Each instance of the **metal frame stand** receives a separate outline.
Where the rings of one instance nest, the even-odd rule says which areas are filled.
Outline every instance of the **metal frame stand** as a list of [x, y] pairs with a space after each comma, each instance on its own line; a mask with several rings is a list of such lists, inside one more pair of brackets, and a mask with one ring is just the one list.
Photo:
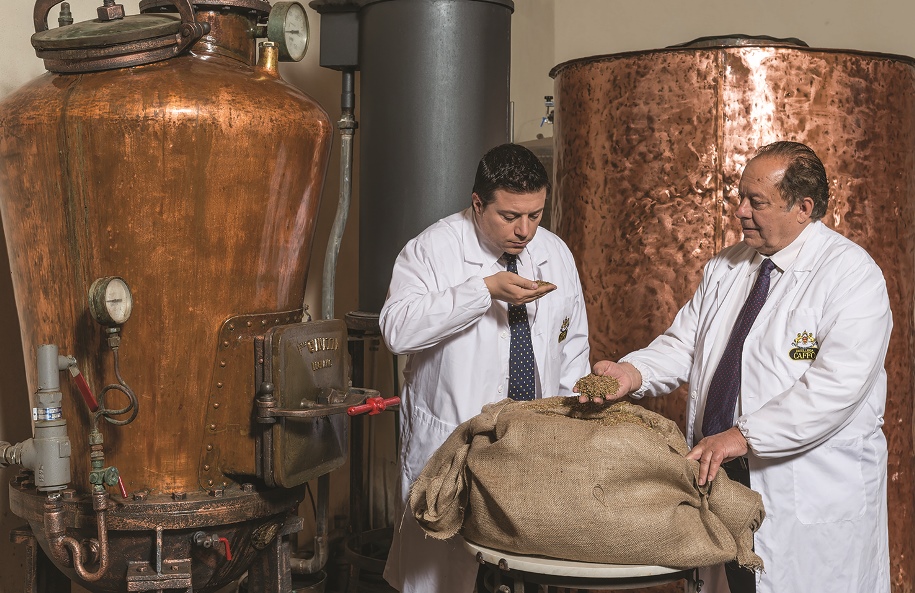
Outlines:
[[[366, 531], [368, 520], [365, 499], [363, 451], [365, 444], [365, 417], [360, 415], [351, 417], [350, 484], [350, 513], [351, 535], [346, 542], [346, 558], [350, 565], [347, 593], [352, 593], [368, 588], [377, 591], [394, 591], [383, 582], [376, 585], [364, 584], [361, 588], [359, 582], [363, 570], [381, 575], [383, 571], [393, 529], [385, 528]], [[358, 311], [345, 314], [345, 320], [348, 330], [348, 344], [352, 365], [352, 382], [354, 387], [364, 387], [365, 347], [367, 341], [381, 339], [378, 314]]]
[[26, 570], [23, 593], [59, 593], [70, 590], [71, 584], [70, 579], [54, 565], [41, 548], [30, 526], [25, 525], [19, 528], [13, 529], [10, 533], [10, 542], [17, 544], [25, 544], [27, 549]]

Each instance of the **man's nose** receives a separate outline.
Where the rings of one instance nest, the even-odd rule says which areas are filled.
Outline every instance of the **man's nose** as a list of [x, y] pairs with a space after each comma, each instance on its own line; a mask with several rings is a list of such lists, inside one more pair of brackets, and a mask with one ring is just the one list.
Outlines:
[[528, 235], [530, 228], [531, 222], [525, 217], [521, 217], [516, 224], [515, 229], [515, 233], [517, 237], [524, 238]]
[[735, 214], [738, 218], [748, 218], [750, 214], [749, 213], [749, 200], [745, 198], [740, 200]]

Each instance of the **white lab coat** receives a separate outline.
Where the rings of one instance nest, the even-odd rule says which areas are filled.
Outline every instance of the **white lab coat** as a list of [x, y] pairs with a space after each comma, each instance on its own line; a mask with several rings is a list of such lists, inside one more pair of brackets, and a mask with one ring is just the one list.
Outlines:
[[[738, 426], [748, 441], [751, 488], [761, 493], [767, 516], [755, 538], [755, 550], [764, 561], [765, 571], [757, 576], [757, 593], [890, 593], [886, 490], [887, 458], [886, 440], [882, 430], [886, 393], [884, 362], [893, 322], [883, 272], [863, 249], [817, 221], [797, 258], [776, 284], [745, 341]], [[644, 349], [623, 357], [643, 372], [643, 389], [649, 395], [663, 395], [686, 381], [690, 386], [687, 420], [687, 440], [693, 445], [698, 412], [702, 409], [717, 361], [707, 360], [712, 343], [720, 334], [720, 317], [716, 313], [736, 297], [735, 283], [746, 275], [756, 251], [742, 243], [724, 250], [706, 265], [702, 282], [690, 302], [679, 312], [669, 330]], [[811, 332], [820, 346], [816, 360], [794, 360], [789, 354], [798, 333]], [[705, 592], [729, 591], [721, 569], [704, 571]]]
[[[506, 303], [492, 300], [483, 278], [492, 274], [498, 256], [480, 244], [470, 208], [437, 222], [407, 244], [396, 260], [388, 295], [379, 319], [384, 340], [391, 352], [410, 355], [405, 369], [401, 407], [400, 500], [405, 505], [410, 487], [433, 453], [459, 424], [479, 414], [483, 405], [504, 399], [507, 393], [510, 336]], [[559, 238], [541, 227], [526, 248], [534, 279], [552, 282], [558, 289], [527, 305], [530, 317], [532, 309], [531, 334], [541, 392], [544, 396], [569, 395], [575, 382], [590, 371], [586, 313], [580, 281], [571, 252]], [[478, 565], [472, 555], [464, 550], [459, 537], [446, 542], [426, 538], [408, 509], [395, 533], [384, 576], [398, 590], [419, 593], [472, 593]]]

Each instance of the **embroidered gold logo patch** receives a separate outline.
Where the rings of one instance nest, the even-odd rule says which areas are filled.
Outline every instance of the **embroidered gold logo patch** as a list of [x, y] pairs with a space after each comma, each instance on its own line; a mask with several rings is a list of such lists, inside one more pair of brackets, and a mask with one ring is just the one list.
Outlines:
[[789, 350], [789, 355], [792, 360], [815, 360], [819, 349], [817, 341], [813, 334], [807, 331], [803, 331], [797, 335], [792, 344], [793, 348]]
[[558, 338], [558, 342], [562, 342], [567, 338], [567, 334], [570, 323], [570, 318], [567, 317], [563, 320]]

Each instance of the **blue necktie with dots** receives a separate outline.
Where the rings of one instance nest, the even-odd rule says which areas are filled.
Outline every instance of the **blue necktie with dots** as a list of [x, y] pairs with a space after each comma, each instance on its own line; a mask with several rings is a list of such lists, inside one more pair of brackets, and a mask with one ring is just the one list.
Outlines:
[[[508, 316], [511, 335], [510, 348], [508, 397], [514, 400], [533, 400], [535, 396], [535, 387], [534, 372], [535, 366], [531, 335], [526, 305], [516, 305], [508, 304]], [[517, 273], [517, 255], [505, 254], [507, 272]]]
[[733, 427], [737, 400], [740, 389], [742, 352], [745, 340], [768, 295], [771, 271], [775, 266], [771, 259], [765, 258], [760, 266], [759, 274], [730, 334], [727, 345], [710, 384], [702, 426], [702, 434], [707, 437], [722, 432]]

